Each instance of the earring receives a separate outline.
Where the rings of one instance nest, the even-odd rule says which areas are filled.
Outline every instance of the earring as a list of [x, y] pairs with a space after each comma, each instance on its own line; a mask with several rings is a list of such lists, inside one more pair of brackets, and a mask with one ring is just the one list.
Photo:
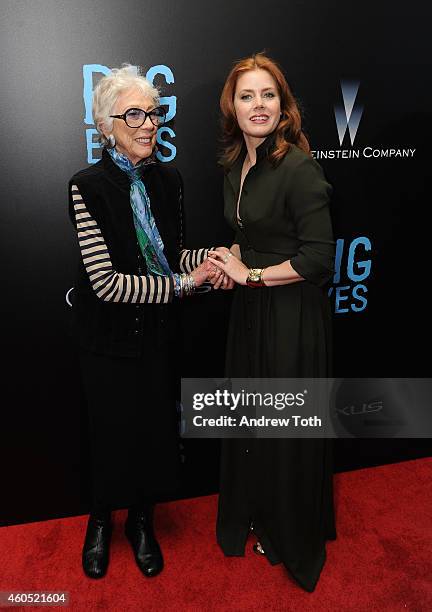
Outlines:
[[114, 148], [116, 144], [115, 138], [113, 134], [110, 134], [108, 138], [108, 145], [107, 143], [108, 148]]

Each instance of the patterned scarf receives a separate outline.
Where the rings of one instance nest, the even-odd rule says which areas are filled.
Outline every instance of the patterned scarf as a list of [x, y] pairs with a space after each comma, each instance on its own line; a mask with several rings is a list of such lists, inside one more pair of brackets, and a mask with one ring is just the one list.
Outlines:
[[146, 262], [149, 273], [164, 276], [172, 275], [168, 262], [164, 254], [164, 245], [158, 230], [151, 210], [150, 199], [140, 175], [142, 167], [145, 163], [156, 163], [151, 160], [142, 162], [136, 166], [125, 156], [117, 152], [114, 147], [107, 150], [115, 164], [128, 175], [131, 181], [130, 194], [130, 203], [132, 208], [135, 228], [138, 241], [142, 254]]

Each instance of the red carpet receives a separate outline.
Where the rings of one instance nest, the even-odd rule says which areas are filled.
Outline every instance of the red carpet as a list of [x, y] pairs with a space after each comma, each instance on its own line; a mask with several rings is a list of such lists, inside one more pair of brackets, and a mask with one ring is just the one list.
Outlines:
[[192, 611], [233, 610], [320, 611], [397, 611], [428, 612], [432, 610], [432, 458], [338, 474], [335, 479], [338, 539], [327, 544], [327, 561], [315, 592], [308, 594], [295, 585], [282, 566], [272, 566], [251, 551], [251, 539], [245, 558], [224, 558], [215, 541], [214, 531], [217, 497], [213, 496], [159, 505], [156, 517], [158, 534], [165, 556], [166, 568], [160, 576], [150, 580], [140, 574], [123, 533], [124, 512], [116, 513], [110, 567], [107, 576], [99, 581], [91, 581], [83, 575], [80, 564], [81, 547], [87, 516], [0, 528], [0, 590], [65, 590], [70, 592], [70, 609], [77, 611]]

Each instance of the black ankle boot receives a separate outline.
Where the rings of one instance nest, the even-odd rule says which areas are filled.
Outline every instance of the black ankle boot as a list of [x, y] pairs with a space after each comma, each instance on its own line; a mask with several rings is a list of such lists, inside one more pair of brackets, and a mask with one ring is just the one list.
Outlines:
[[151, 577], [155, 576], [161, 572], [164, 566], [162, 554], [158, 543], [155, 537], [153, 529], [153, 506], [149, 506], [144, 509], [136, 511], [129, 511], [125, 527], [125, 533], [131, 544], [135, 557], [136, 563], [143, 574], [147, 577]]
[[109, 561], [109, 549], [112, 529], [109, 513], [105, 516], [95, 516], [91, 514], [89, 517], [85, 539], [82, 554], [82, 561], [83, 569], [86, 575], [91, 578], [102, 578], [106, 573]]

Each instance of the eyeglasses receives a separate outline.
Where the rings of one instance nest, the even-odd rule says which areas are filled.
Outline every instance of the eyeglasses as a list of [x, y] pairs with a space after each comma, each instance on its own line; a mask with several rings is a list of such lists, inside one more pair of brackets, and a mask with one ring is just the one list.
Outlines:
[[122, 115], [109, 115], [113, 118], [123, 119], [128, 126], [132, 128], [137, 128], [143, 125], [149, 116], [151, 123], [157, 127], [165, 123], [166, 117], [166, 113], [163, 107], [161, 106], [148, 111], [138, 108], [133, 108], [127, 109]]

